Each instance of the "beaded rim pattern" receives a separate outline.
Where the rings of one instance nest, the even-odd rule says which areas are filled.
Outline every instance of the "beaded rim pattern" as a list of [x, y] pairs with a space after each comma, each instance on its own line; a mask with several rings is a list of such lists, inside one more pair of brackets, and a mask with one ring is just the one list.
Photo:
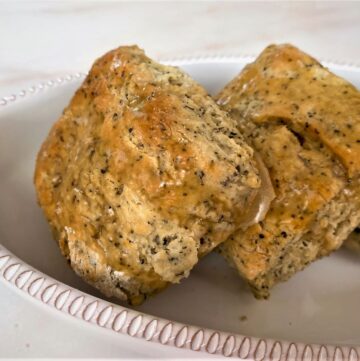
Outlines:
[[[14, 289], [56, 310], [89, 323], [109, 330], [113, 332], [120, 333], [169, 346], [248, 360], [263, 361], [291, 361], [295, 360], [308, 361], [360, 361], [360, 346], [353, 346], [295, 343], [281, 340], [265, 339], [213, 330], [184, 324], [141, 313], [106, 301], [90, 295], [64, 284], [42, 273], [21, 260], [0, 244], [0, 281]], [[20, 92], [0, 99], [0, 108], [9, 105], [34, 94], [83, 78], [87, 75], [81, 72], [41, 83]], [[253, 60], [254, 56], [201, 56], [203, 57], [163, 60], [164, 63], [178, 66], [196, 63], [225, 62], [232, 63], [237, 61], [245, 62]], [[329, 62], [322, 62], [328, 66], [335, 65], [338, 69], [351, 70], [360, 72], [360, 67], [353, 64]]]

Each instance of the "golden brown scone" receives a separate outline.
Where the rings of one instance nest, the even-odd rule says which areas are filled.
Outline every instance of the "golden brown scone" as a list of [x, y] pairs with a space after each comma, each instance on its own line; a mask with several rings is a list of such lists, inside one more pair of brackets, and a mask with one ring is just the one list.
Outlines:
[[220, 247], [220, 251], [249, 283], [258, 298], [267, 298], [271, 287], [279, 281], [284, 281], [311, 262], [338, 248], [360, 221], [360, 190], [359, 181], [360, 159], [360, 93], [355, 87], [330, 72], [314, 59], [290, 45], [272, 45], [265, 49], [261, 55], [224, 88], [217, 98], [218, 103], [237, 120], [239, 129], [262, 158], [269, 171], [275, 190], [276, 196], [265, 219], [261, 222], [248, 228], [246, 232], [238, 232]]
[[244, 141], [235, 124], [216, 104], [198, 84], [178, 69], [158, 64], [150, 59], [137, 46], [119, 48], [108, 53], [96, 61], [84, 82], [50, 132], [39, 153], [36, 166], [35, 181], [38, 198], [62, 251], [78, 274], [107, 295], [125, 299], [134, 304], [142, 302], [145, 297], [187, 276], [199, 257], [209, 252], [241, 225], [245, 210], [254, 202], [261, 183], [252, 150]]

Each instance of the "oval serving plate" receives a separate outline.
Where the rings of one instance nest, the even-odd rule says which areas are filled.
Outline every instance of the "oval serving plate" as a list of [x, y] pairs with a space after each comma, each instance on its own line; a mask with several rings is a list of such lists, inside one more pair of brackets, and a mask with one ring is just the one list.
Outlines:
[[[188, 278], [181, 283], [170, 287], [141, 306], [131, 308], [112, 299], [107, 299], [77, 277], [67, 265], [51, 235], [47, 224], [40, 209], [37, 205], [32, 179], [36, 155], [52, 124], [59, 116], [85, 75], [79, 73], [54, 80], [0, 100], [0, 245], [0, 281], [15, 290], [21, 295], [41, 302], [43, 306], [83, 320], [93, 325], [166, 345], [251, 360], [360, 360], [360, 314], [359, 310], [360, 292], [360, 258], [344, 250], [315, 263], [289, 281], [276, 287], [269, 301], [255, 301], [244, 283], [219, 255], [211, 254], [201, 261]], [[242, 69], [252, 57], [209, 57], [165, 62], [181, 67], [214, 94]], [[352, 65], [338, 65], [327, 63], [331, 70], [360, 87], [360, 68]]]

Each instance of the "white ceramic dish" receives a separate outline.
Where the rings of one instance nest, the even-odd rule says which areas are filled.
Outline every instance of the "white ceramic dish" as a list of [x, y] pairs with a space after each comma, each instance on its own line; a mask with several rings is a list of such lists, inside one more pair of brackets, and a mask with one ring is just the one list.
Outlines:
[[[193, 271], [190, 277], [179, 285], [172, 286], [140, 307], [130, 309], [114, 300], [107, 300], [95, 290], [80, 280], [68, 267], [51, 236], [45, 220], [36, 202], [32, 180], [35, 156], [51, 125], [57, 118], [82, 80], [83, 74], [79, 73], [37, 86], [0, 100], [0, 243], [0, 282], [4, 283], [25, 297], [38, 300], [43, 306], [83, 320], [96, 326], [167, 345], [252, 360], [339, 360], [360, 361], [360, 347], [360, 258], [343, 250], [312, 265], [289, 281], [275, 288], [269, 301], [258, 301], [253, 298], [246, 286], [218, 255], [213, 254], [205, 258]], [[240, 70], [250, 59], [235, 57], [219, 57], [173, 61], [169, 63], [181, 66], [212, 93], [216, 92]], [[354, 66], [328, 64], [333, 71], [360, 87], [360, 69]]]

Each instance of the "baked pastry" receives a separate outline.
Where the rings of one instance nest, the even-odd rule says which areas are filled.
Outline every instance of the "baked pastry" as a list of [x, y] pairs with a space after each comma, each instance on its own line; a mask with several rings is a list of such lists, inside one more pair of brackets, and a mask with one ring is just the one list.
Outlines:
[[[38, 155], [35, 174], [35, 183], [39, 204], [43, 209], [63, 253], [77, 274], [109, 296], [115, 296], [135, 304], [142, 302], [147, 296], [162, 289], [169, 283], [176, 283], [187, 276], [200, 257], [206, 254], [223, 241], [236, 229], [258, 213], [256, 204], [261, 182], [253, 152], [235, 126], [235, 122], [222, 111], [202, 87], [177, 68], [161, 65], [151, 60], [136, 46], [119, 48], [108, 53], [96, 61], [85, 80], [58, 121], [53, 126]], [[251, 215], [246, 209], [255, 210]]]
[[269, 171], [276, 195], [264, 220], [250, 227], [244, 232], [238, 232], [219, 247], [220, 251], [249, 283], [256, 297], [267, 298], [271, 287], [279, 281], [284, 281], [311, 262], [336, 250], [360, 222], [360, 188], [359, 181], [360, 159], [360, 93], [353, 85], [332, 73], [311, 57], [290, 45], [272, 45], [265, 49], [260, 56], [225, 87], [217, 97], [217, 101], [238, 123], [238, 128], [262, 158]]

